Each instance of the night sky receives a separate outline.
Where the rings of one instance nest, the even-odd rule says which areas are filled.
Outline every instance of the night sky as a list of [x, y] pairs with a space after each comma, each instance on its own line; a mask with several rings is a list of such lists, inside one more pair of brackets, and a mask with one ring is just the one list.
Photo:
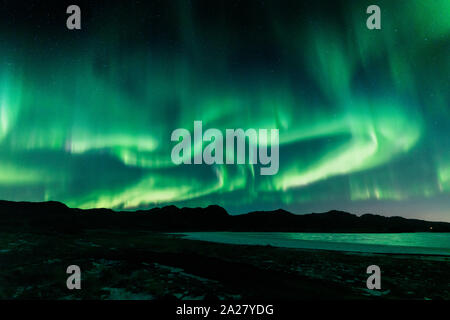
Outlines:
[[[221, 205], [232, 213], [282, 208], [299, 213], [317, 212], [338, 209], [360, 214], [368, 212], [450, 222], [450, 0], [366, 1], [180, 1], [166, 1], [36, 1], [1, 1], [0, 6], [0, 199], [33, 201], [58, 200], [72, 207], [90, 208], [141, 209], [167, 205], [190, 206]], [[170, 156], [174, 144], [170, 139], [172, 131], [178, 128], [192, 129], [194, 120], [203, 120], [203, 128], [278, 128], [280, 135], [280, 163], [278, 175], [261, 176], [257, 165], [173, 165]], [[82, 31], [69, 31], [66, 27], [66, 7], [78, 3], [82, 13]], [[368, 30], [366, 8], [373, 3], [381, 7], [381, 30]]]

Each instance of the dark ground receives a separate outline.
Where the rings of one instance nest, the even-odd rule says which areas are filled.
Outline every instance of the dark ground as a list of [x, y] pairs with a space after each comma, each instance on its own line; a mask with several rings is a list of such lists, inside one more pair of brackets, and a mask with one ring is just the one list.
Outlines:
[[[73, 234], [64, 234], [52, 232], [18, 232], [0, 229], [0, 299], [184, 299], [233, 300], [248, 299], [273, 300], [324, 299], [450, 299], [450, 257], [415, 256], [376, 254], [361, 254], [277, 248], [262, 246], [240, 246], [185, 240], [175, 236], [160, 233], [128, 231], [89, 230]], [[373, 264], [379, 265], [382, 271], [382, 290], [366, 290], [366, 267]], [[80, 266], [82, 274], [82, 290], [68, 290], [66, 286], [66, 268], [72, 264]]]

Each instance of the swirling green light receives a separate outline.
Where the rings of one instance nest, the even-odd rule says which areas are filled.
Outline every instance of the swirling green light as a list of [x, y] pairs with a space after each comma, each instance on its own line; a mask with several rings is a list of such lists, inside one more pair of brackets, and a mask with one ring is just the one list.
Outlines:
[[[288, 21], [274, 3], [266, 8], [267, 16], [261, 19], [271, 31], [265, 35], [267, 46], [277, 49], [275, 56], [247, 64], [233, 57], [240, 55], [246, 44], [239, 41], [237, 28], [222, 20], [208, 30], [203, 29], [194, 17], [196, 13], [186, 9], [171, 23], [180, 25], [178, 51], [168, 44], [152, 43], [127, 49], [126, 35], [138, 32], [132, 25], [115, 34], [116, 24], [100, 24], [86, 40], [80, 41], [75, 49], [62, 45], [63, 56], [53, 56], [45, 51], [45, 45], [38, 46], [42, 56], [35, 56], [26, 50], [35, 50], [34, 44], [24, 50], [22, 55], [14, 55], [18, 45], [3, 29], [0, 34], [4, 39], [0, 59], [0, 198], [20, 200], [58, 200], [77, 207], [138, 208], [175, 203], [181, 205], [204, 205], [214, 203], [239, 210], [247, 207], [284, 206], [307, 208], [309, 204], [320, 203], [355, 202], [392, 200], [397, 202], [438, 197], [450, 191], [450, 158], [446, 152], [450, 145], [449, 45], [450, 39], [449, 1], [428, 2], [416, 0], [405, 3], [381, 2], [384, 29], [375, 32], [365, 29], [365, 3], [345, 4], [341, 19], [346, 25], [338, 25], [329, 18], [332, 14], [317, 10], [307, 13], [310, 20]], [[192, 130], [194, 120], [202, 120], [205, 128], [278, 128], [280, 132], [280, 170], [276, 176], [260, 177], [252, 165], [176, 166], [171, 162], [171, 132], [178, 127]], [[106, 11], [100, 21], [109, 20]], [[266, 48], [254, 46], [257, 53]]]

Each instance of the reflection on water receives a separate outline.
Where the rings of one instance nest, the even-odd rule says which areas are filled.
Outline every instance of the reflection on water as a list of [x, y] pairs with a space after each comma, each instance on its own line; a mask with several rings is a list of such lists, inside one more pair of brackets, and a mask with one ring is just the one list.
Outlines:
[[389, 234], [345, 233], [291, 233], [269, 232], [192, 232], [190, 233], [183, 233], [187, 239], [232, 244], [259, 245], [268, 245], [281, 247], [346, 251], [378, 253], [430, 254], [450, 255], [450, 233], [401, 233]]

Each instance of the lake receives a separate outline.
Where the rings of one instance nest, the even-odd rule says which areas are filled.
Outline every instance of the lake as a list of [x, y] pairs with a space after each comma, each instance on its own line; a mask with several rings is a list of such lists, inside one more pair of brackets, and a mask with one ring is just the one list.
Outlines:
[[293, 233], [271, 232], [191, 232], [187, 233], [182, 233], [186, 239], [206, 241], [219, 243], [243, 245], [269, 245], [277, 247], [330, 250], [341, 251], [376, 253], [424, 254], [441, 255], [450, 255], [450, 233], [391, 233], [387, 234], [351, 233]]

